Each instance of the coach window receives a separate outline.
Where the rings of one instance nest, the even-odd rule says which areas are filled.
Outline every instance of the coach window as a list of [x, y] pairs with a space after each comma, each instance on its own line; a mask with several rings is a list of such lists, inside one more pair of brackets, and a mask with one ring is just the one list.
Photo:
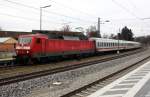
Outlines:
[[37, 44], [41, 43], [41, 39], [39, 38], [37, 38], [36, 41]]

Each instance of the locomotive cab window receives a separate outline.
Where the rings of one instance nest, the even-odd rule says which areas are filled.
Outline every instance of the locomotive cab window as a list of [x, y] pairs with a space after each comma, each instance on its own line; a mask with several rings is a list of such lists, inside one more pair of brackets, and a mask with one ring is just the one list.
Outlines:
[[24, 44], [28, 44], [31, 43], [32, 38], [30, 37], [21, 37], [18, 39], [18, 43]]
[[41, 39], [39, 38], [37, 38], [36, 41], [37, 44], [41, 43]]

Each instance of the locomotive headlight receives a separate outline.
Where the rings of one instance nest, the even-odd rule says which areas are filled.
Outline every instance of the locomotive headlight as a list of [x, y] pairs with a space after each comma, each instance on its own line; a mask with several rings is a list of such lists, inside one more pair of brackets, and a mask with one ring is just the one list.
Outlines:
[[21, 49], [21, 47], [17, 46], [16, 49]]
[[29, 53], [29, 51], [26, 52]]

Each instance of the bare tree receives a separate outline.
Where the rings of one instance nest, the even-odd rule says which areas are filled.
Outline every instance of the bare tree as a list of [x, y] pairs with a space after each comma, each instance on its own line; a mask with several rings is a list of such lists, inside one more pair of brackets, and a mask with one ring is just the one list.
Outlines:
[[104, 33], [102, 37], [103, 38], [109, 38], [109, 35], [108, 35]]
[[146, 46], [150, 46], [150, 35], [145, 36], [135, 37], [135, 41], [139, 42]]
[[116, 35], [115, 34], [111, 34], [109, 38], [111, 39], [115, 39]]
[[86, 32], [88, 36], [89, 37], [100, 37], [100, 35], [97, 30], [96, 27], [97, 26], [90, 26], [87, 30], [86, 28]]
[[71, 28], [70, 25], [64, 25], [61, 29], [61, 31], [66, 32], [71, 32]]
[[2, 28], [0, 26], [0, 31], [2, 31]]

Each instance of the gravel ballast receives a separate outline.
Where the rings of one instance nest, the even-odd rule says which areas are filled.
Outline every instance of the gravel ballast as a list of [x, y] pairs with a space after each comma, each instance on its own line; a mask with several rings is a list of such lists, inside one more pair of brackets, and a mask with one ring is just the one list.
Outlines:
[[38, 78], [28, 80], [3, 86], [0, 87], [0, 97], [59, 97], [62, 95], [67, 93], [84, 86], [95, 81], [108, 75], [126, 67], [139, 61], [149, 56], [150, 52], [150, 50], [143, 52], [133, 55], [126, 57], [121, 58], [110, 61], [92, 65], [93, 66], [89, 66], [81, 68], [80, 68], [73, 70], [63, 72], [49, 75]]

